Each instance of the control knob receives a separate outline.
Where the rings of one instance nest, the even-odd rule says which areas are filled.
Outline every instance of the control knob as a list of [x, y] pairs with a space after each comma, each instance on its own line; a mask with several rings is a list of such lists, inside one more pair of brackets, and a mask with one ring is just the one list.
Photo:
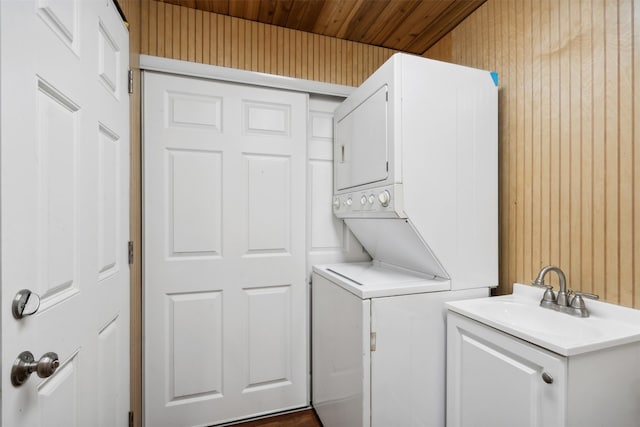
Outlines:
[[338, 197], [334, 197], [333, 202], [333, 206], [335, 210], [338, 210], [340, 207], [340, 199]]
[[383, 192], [379, 193], [378, 198], [378, 199], [380, 203], [383, 207], [387, 207], [389, 205], [390, 199], [390, 195], [389, 191], [385, 190]]
[[352, 204], [352, 198], [350, 197], [348, 198], [347, 198], [346, 202], [347, 206], [351, 206]]

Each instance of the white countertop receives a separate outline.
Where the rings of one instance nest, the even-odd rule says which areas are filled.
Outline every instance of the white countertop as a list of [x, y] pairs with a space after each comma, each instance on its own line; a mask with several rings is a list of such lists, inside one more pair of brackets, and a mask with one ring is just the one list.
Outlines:
[[545, 289], [522, 284], [514, 284], [513, 293], [509, 295], [451, 302], [446, 303], [447, 309], [564, 356], [571, 356], [634, 342], [640, 341], [640, 310], [633, 309], [599, 301], [585, 299], [585, 303], [591, 315], [585, 319], [538, 306]]

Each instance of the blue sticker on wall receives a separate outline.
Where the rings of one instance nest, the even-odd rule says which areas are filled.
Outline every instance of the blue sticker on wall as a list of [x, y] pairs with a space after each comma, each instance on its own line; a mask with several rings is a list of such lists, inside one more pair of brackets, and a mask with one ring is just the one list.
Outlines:
[[498, 86], [499, 78], [498, 73], [494, 71], [493, 71], [491, 72], [490, 73], [491, 77], [493, 80], [496, 87]]

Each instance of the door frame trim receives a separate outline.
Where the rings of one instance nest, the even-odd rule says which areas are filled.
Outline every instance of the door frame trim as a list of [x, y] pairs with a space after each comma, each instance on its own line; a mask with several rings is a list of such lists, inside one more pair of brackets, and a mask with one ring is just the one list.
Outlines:
[[327, 95], [341, 97], [346, 97], [351, 94], [355, 87], [276, 75], [204, 64], [146, 55], [140, 55], [140, 69], [146, 71], [156, 71], [187, 76], [218, 80], [222, 81], [296, 91], [319, 95]]

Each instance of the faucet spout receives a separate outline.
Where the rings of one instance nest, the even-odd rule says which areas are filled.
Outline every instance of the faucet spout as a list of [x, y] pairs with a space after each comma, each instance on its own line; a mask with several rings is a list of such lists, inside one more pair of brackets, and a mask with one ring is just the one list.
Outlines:
[[533, 282], [533, 285], [544, 286], [544, 278], [548, 272], [553, 271], [558, 275], [560, 284], [559, 283], [560, 288], [556, 298], [556, 304], [562, 306], [569, 306], [568, 301], [566, 287], [566, 278], [564, 274], [561, 269], [557, 267], [552, 265], [547, 266], [542, 268]]

